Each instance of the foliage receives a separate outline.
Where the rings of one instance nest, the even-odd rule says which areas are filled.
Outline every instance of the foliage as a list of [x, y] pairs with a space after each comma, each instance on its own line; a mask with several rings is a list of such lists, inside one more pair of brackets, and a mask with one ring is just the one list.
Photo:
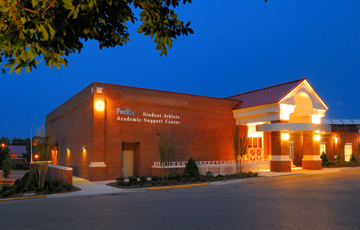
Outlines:
[[247, 149], [247, 136], [245, 132], [240, 130], [239, 128], [240, 127], [236, 125], [235, 129], [233, 132], [233, 137], [232, 135], [234, 147], [234, 155], [237, 173], [241, 173], [242, 169], [242, 162]]
[[187, 163], [183, 171], [184, 174], [187, 173], [193, 178], [196, 178], [200, 176], [199, 169], [195, 161], [191, 156]]
[[140, 177], [140, 182], [145, 183], [147, 182], [147, 177], [143, 175], [143, 176]]
[[162, 181], [162, 177], [157, 175], [152, 175], [151, 177], [151, 181], [156, 181], [154, 182], [158, 181]]
[[48, 163], [51, 159], [51, 152], [53, 148], [55, 140], [54, 132], [48, 127], [50, 126], [46, 126], [46, 128], [45, 133], [43, 128], [40, 128], [37, 132], [37, 143], [35, 149], [35, 153], [39, 155], [39, 157], [34, 165], [35, 167], [35, 173], [37, 181], [38, 187], [40, 188], [44, 188], [45, 177], [48, 169]]
[[214, 178], [214, 174], [210, 171], [206, 172], [206, 178], [208, 179], [210, 179]]
[[12, 172], [12, 169], [11, 158], [10, 154], [7, 154], [5, 160], [3, 160], [2, 165], [3, 176], [6, 178], [8, 178]]
[[322, 166], [325, 166], [327, 163], [328, 162], [328, 158], [326, 154], [325, 153], [324, 151], [323, 153], [322, 153], [320, 158], [322, 159]]
[[[7, 63], [2, 67], [9, 67], [11, 72], [15, 70], [19, 75], [23, 67], [27, 72], [38, 65], [40, 61], [45, 60], [46, 65], [50, 67], [54, 66], [58, 68], [62, 65], [67, 66], [67, 61], [64, 57], [76, 52], [80, 53], [83, 47], [83, 42], [90, 39], [99, 42], [99, 48], [107, 47], [123, 46], [130, 40], [128, 26], [140, 20], [138, 32], [150, 37], [156, 44], [156, 49], [160, 51], [160, 55], [167, 54], [167, 49], [172, 47], [172, 41], [181, 35], [187, 35], [194, 32], [190, 27], [190, 22], [186, 23], [178, 19], [175, 8], [179, 6], [179, 0], [125, 0], [121, 1], [105, 0], [30, 0], [24, 1], [0, 0], [0, 63], [6, 59]], [[191, 0], [182, 0], [182, 4], [191, 3]], [[139, 12], [137, 18], [133, 12]]]
[[2, 170], [2, 162], [8, 157], [6, 156], [10, 156], [11, 158], [10, 151], [10, 150], [8, 146], [4, 147], [4, 148], [0, 146], [0, 167]]
[[358, 157], [360, 157], [360, 137], [359, 135], [358, 140], [354, 145], [355, 150], [357, 153]]
[[350, 159], [350, 163], [351, 162], [357, 163], [358, 162], [355, 157], [353, 153], [352, 154]]
[[130, 185], [131, 184], [135, 184], [133, 185], [138, 184], [138, 178], [135, 176], [130, 176], [128, 177]]
[[10, 141], [9, 137], [5, 137], [4, 136], [0, 137], [0, 144], [4, 143], [6, 145], [10, 145], [11, 141]]
[[163, 175], [165, 178], [166, 181], [169, 170], [169, 167], [170, 163], [174, 158], [176, 154], [177, 150], [178, 143], [174, 132], [164, 132], [162, 131], [158, 134], [160, 139], [158, 144], [160, 161], [161, 166]]
[[342, 132], [338, 133], [339, 138], [338, 143], [338, 153], [336, 161], [344, 162], [344, 149], [346, 142], [346, 138], [347, 136], [345, 132]]
[[172, 179], [172, 181], [177, 180], [177, 175], [174, 173], [170, 173], [167, 177], [167, 179], [171, 181]]
[[28, 142], [29, 144], [30, 142], [30, 138], [23, 139], [21, 138], [14, 137], [11, 141], [11, 145], [16, 146], [26, 146]]

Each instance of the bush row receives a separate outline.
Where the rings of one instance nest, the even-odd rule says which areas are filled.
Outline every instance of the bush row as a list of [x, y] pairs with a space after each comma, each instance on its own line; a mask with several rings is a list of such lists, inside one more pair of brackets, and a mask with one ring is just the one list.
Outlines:
[[233, 179], [242, 178], [252, 177], [256, 177], [257, 173], [248, 172], [244, 172], [240, 174], [234, 173], [236, 174], [232, 174], [220, 175], [214, 176], [212, 172], [207, 172], [206, 175], [200, 175], [193, 178], [189, 173], [185, 173], [179, 174], [171, 173], [167, 176], [167, 180], [160, 176], [156, 175], [152, 175], [148, 181], [148, 177], [144, 176], [139, 177], [133, 176], [129, 176], [126, 183], [124, 177], [119, 177], [116, 179], [118, 186], [127, 186], [138, 185], [142, 186], [146, 184], [157, 185], [164, 185], [181, 183], [196, 182], [202, 182], [217, 181]]
[[73, 187], [73, 186], [62, 182], [62, 181], [58, 180], [52, 181], [45, 181], [45, 184], [44, 189], [39, 188], [37, 185], [36, 177], [35, 173], [32, 173], [26, 172], [22, 178], [16, 180], [13, 185], [6, 185], [2, 187], [0, 191], [0, 195], [3, 197], [8, 197], [16, 193], [23, 193], [31, 191], [42, 192], [50, 193], [53, 192], [60, 192], [64, 190], [70, 191]]
[[322, 166], [330, 166], [347, 167], [358, 166], [359, 164], [354, 155], [352, 154], [349, 162], [343, 161], [345, 162], [341, 162], [340, 157], [341, 156], [337, 156], [337, 159], [336, 157], [335, 161], [328, 160], [328, 158], [326, 154], [324, 152], [322, 155], [321, 153]]

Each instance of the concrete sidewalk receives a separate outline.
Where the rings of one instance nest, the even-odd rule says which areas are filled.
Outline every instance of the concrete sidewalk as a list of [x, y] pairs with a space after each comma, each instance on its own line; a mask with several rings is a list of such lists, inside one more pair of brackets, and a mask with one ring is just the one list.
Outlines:
[[309, 170], [303, 169], [300, 167], [295, 167], [297, 168], [292, 168], [292, 172], [270, 172], [270, 170], [260, 170], [258, 173], [259, 176], [264, 177], [277, 177], [282, 176], [301, 175], [316, 175], [332, 173], [338, 172], [344, 170], [346, 170], [359, 169], [360, 167], [349, 167], [329, 168], [324, 168], [320, 170]]

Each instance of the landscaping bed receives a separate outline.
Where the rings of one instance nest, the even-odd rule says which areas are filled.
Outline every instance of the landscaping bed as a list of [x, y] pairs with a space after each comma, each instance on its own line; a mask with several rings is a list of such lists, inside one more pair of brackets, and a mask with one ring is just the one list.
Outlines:
[[54, 181], [46, 181], [43, 189], [38, 188], [35, 175], [28, 172], [21, 178], [16, 180], [13, 185], [2, 185], [0, 189], [0, 200], [3, 199], [23, 197], [39, 196], [53, 194], [65, 193], [78, 191], [82, 189], [80, 189], [71, 185], [62, 182], [58, 180]]
[[149, 188], [154, 187], [178, 186], [179, 185], [189, 185], [221, 181], [236, 180], [253, 177], [257, 177], [259, 175], [256, 173], [248, 172], [244, 172], [237, 174], [238, 173], [233, 174], [221, 175], [214, 176], [211, 172], [207, 172], [206, 175], [202, 175], [194, 177], [187, 173], [179, 174], [170, 173], [166, 179], [163, 177], [155, 175], [151, 176], [150, 180], [145, 176], [138, 177], [134, 176], [130, 176], [128, 179], [122, 177], [118, 177], [115, 182], [107, 184], [109, 186], [125, 189]]

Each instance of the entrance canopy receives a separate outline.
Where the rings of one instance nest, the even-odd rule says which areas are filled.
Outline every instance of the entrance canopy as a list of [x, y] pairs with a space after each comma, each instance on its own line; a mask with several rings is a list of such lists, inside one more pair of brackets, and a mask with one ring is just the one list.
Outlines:
[[233, 112], [237, 125], [244, 125], [244, 124], [261, 122], [268, 123], [280, 122], [295, 123], [304, 123], [321, 124], [321, 118], [325, 116], [325, 113], [328, 108], [327, 106], [305, 78], [294, 81], [261, 89], [233, 96], [227, 99], [237, 100], [240, 102], [233, 107]]

